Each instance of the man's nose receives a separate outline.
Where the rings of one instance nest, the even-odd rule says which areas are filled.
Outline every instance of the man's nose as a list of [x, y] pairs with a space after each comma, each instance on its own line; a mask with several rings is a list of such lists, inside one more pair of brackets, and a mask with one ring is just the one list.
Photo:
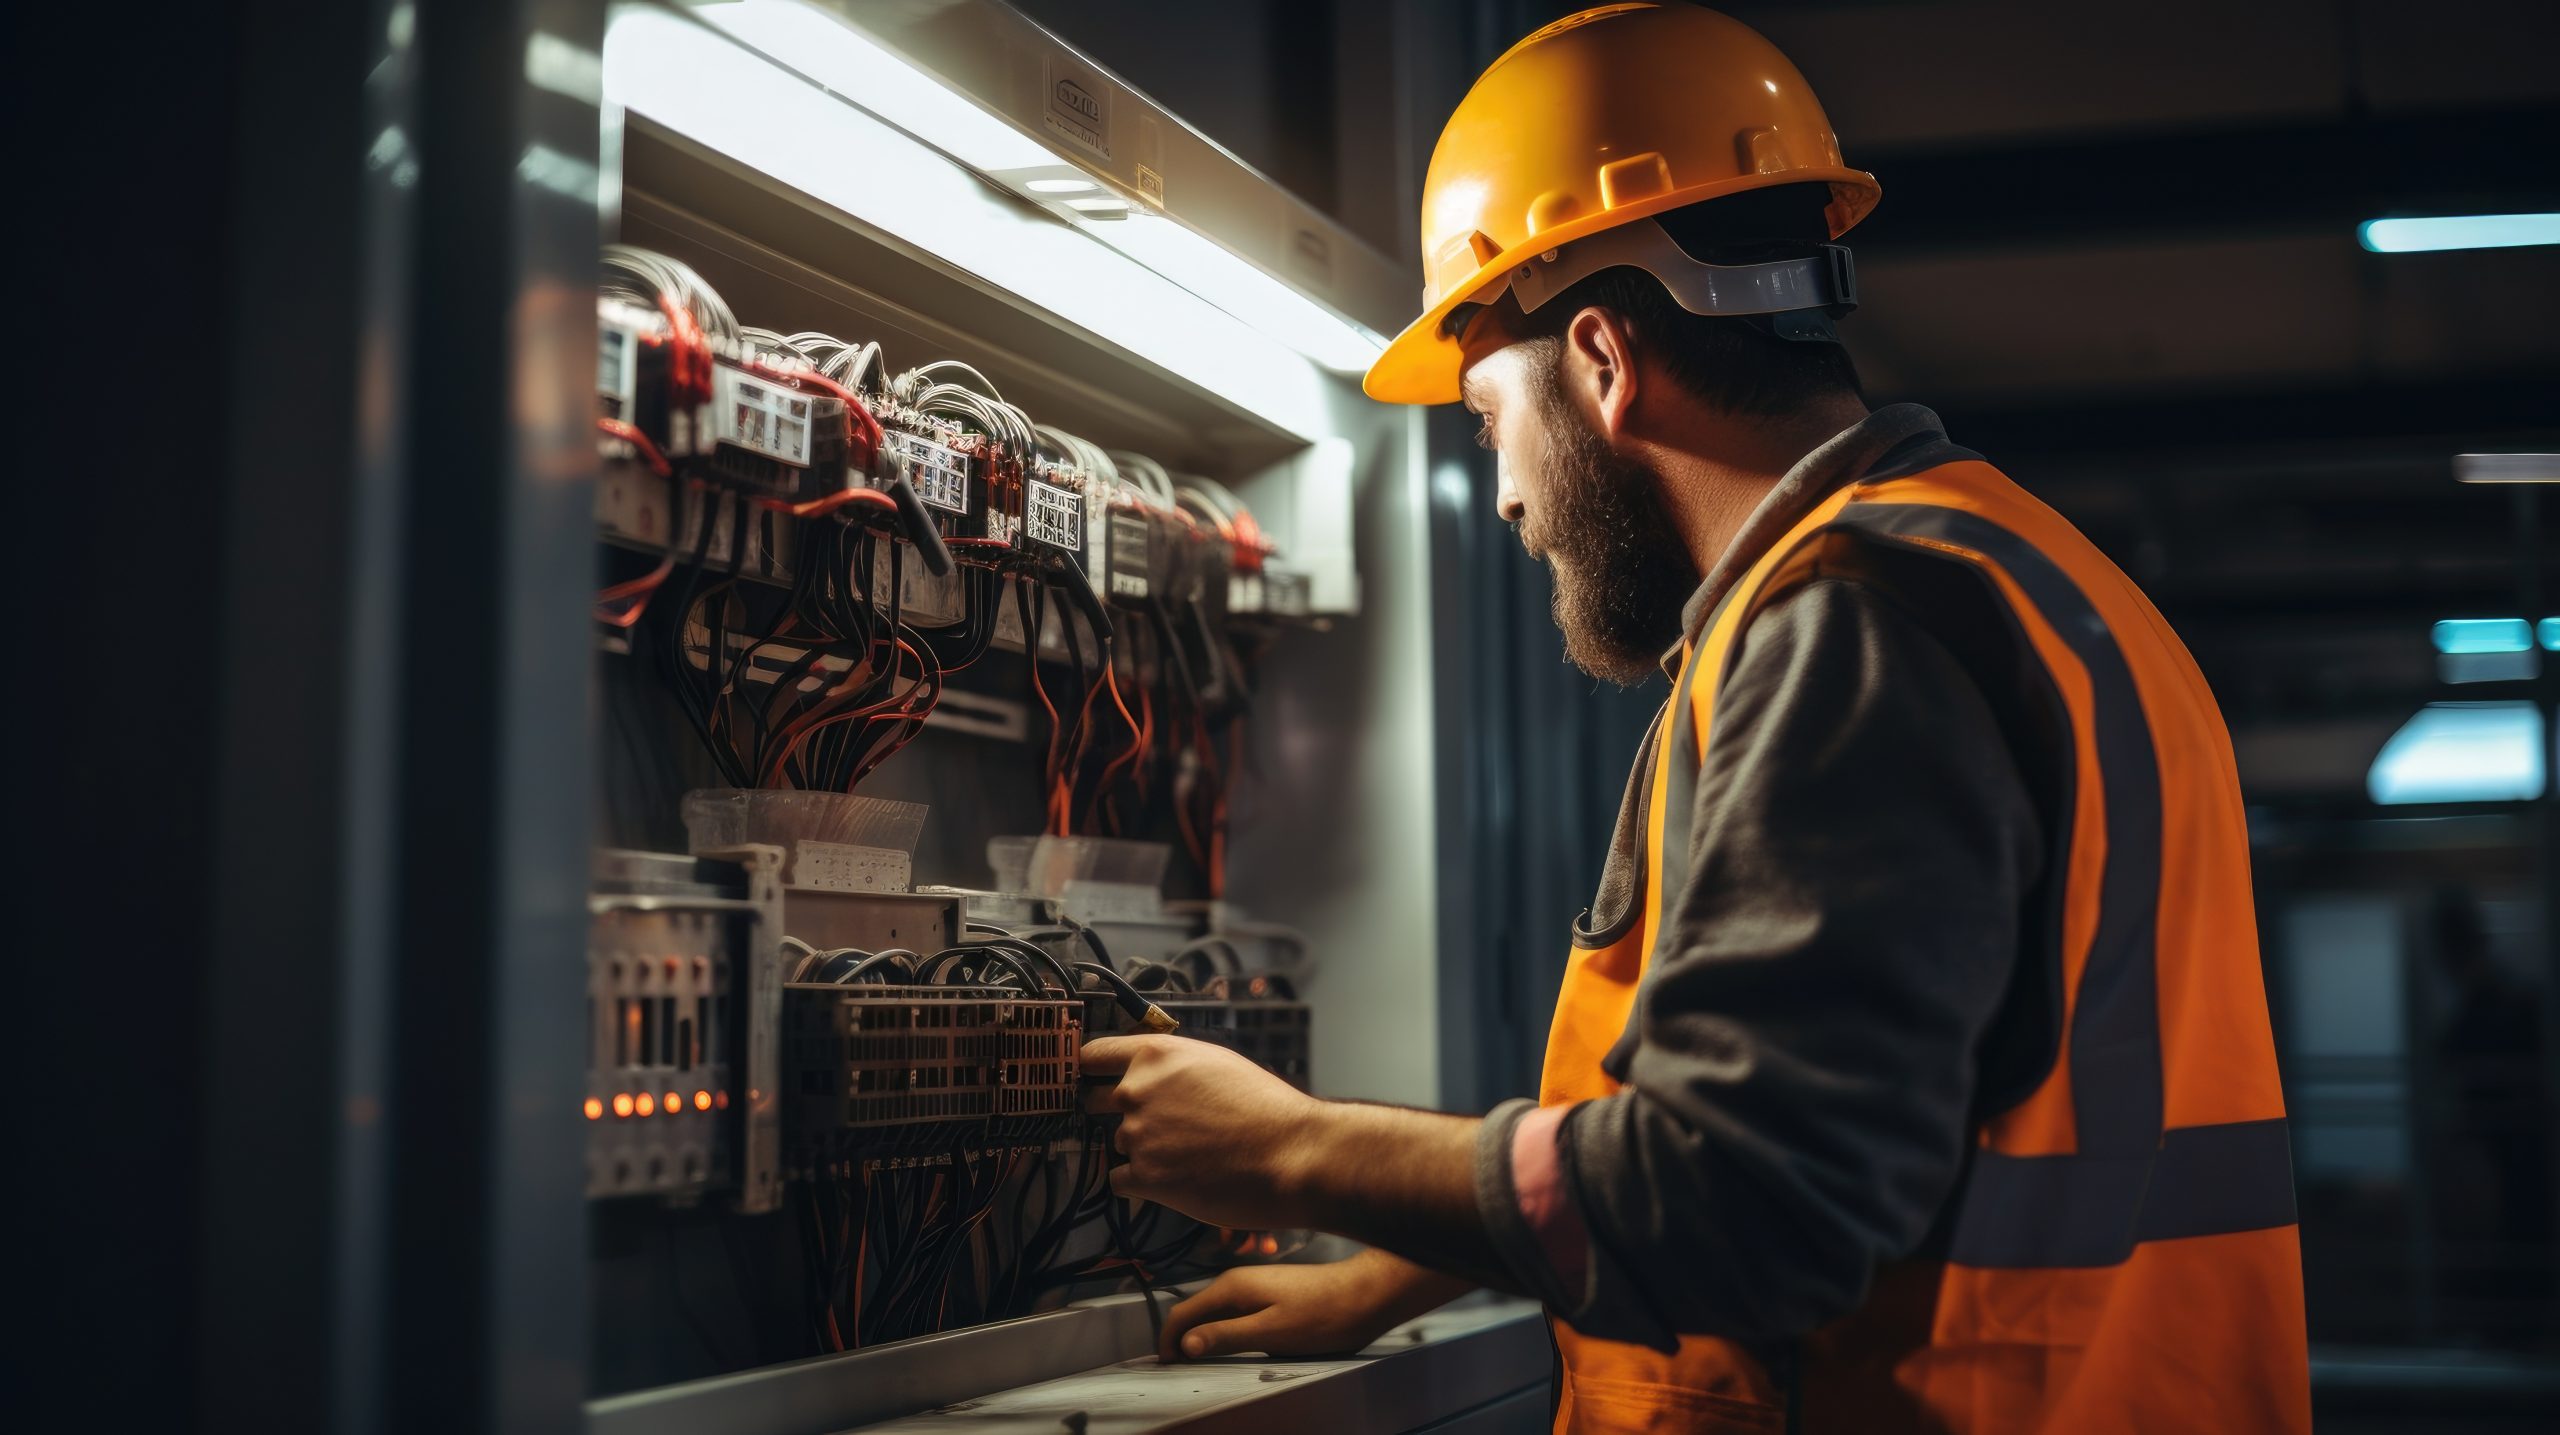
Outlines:
[[1497, 487], [1496, 498], [1498, 515], [1507, 523], [1518, 524], [1525, 514], [1525, 505], [1509, 473], [1507, 464], [1499, 464], [1497, 472]]

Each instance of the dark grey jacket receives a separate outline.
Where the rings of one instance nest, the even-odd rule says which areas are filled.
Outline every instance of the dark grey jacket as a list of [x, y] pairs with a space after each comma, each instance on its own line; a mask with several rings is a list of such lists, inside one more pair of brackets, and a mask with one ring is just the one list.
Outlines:
[[[1977, 581], [1939, 560], [1854, 543], [1752, 618], [1717, 702], [1715, 729], [1696, 789], [1689, 851], [1664, 854], [1666, 931], [1640, 993], [1616, 1095], [1577, 1107], [1557, 1131], [1566, 1221], [1580, 1221], [1589, 1253], [1580, 1289], [1563, 1289], [1512, 1185], [1512, 1136], [1531, 1102], [1508, 1103], [1485, 1123], [1478, 1160], [1478, 1203], [1512, 1277], [1586, 1334], [1667, 1347], [1677, 1333], [1784, 1340], [1856, 1308], [1880, 1264], [1924, 1253], [1965, 1165], [1990, 1041], [2038, 1043], [2045, 1035], [2000, 1018], [2043, 892], [2046, 814], [2059, 811], [2066, 754], [2011, 623]], [[1808, 456], [1758, 510], [1688, 608], [1693, 635], [1733, 580], [1838, 485], [1971, 456], [1947, 443], [1930, 411], [1906, 404], [1882, 410]], [[1651, 742], [1638, 760], [1590, 927], [1600, 930], [1641, 900], [1638, 854]]]

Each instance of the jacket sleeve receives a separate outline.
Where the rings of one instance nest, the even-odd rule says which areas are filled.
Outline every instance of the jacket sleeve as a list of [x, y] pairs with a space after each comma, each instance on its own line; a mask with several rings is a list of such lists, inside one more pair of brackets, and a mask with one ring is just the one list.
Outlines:
[[[1684, 1332], [1760, 1340], [1794, 1337], [1856, 1307], [1879, 1263], [1911, 1254], [1931, 1229], [1963, 1166], [1978, 1046], [2009, 985], [2043, 855], [2038, 816], [1993, 712], [1961, 663], [1894, 599], [1863, 581], [1823, 576], [1783, 595], [1754, 619], [1718, 699], [1708, 763], [1696, 788], [1690, 852], [1665, 854], [1666, 882], [1685, 855], [1689, 869], [1665, 907], [1666, 932], [1638, 1001], [1622, 1090], [1536, 1124], [1515, 1108], [1486, 1123], [1478, 1186], [1489, 1230], [1520, 1286], [1539, 1292], [1580, 1332], [1666, 1348]], [[1520, 1161], [1512, 1138], [1555, 1141]]]

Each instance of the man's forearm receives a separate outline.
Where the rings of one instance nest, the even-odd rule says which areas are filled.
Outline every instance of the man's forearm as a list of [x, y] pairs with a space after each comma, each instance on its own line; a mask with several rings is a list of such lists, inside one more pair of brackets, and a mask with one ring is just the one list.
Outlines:
[[1438, 1271], [1496, 1289], [1519, 1291], [1519, 1283], [1506, 1272], [1486, 1231], [1477, 1205], [1475, 1175], [1479, 1119], [1367, 1103], [1323, 1102], [1310, 1111], [1286, 1181], [1309, 1226], [1359, 1240]]

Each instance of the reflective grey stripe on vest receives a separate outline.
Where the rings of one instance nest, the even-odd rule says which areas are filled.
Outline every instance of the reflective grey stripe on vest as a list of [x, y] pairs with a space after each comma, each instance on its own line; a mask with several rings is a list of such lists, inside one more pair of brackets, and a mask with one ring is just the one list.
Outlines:
[[2153, 1156], [2125, 1157], [2071, 1155], [2024, 1157], [1979, 1151], [1967, 1176], [1948, 1255], [1955, 1263], [1984, 1268], [2104, 1267], [2121, 1263], [2140, 1242], [2288, 1227], [2296, 1221], [2287, 1123], [2281, 1119], [2168, 1129]]
[[2069, 1039], [2077, 1150], [2086, 1157], [2146, 1158], [2158, 1148], [2163, 1122], [2156, 989], [2156, 926], [2162, 850], [2162, 818], [2156, 757], [2146, 716], [2128, 666], [2108, 627], [2075, 582], [2036, 547], [1979, 515], [1933, 505], [1851, 504], [1830, 524], [1890, 539], [1948, 542], [1997, 562], [2078, 658], [2089, 676], [2093, 732], [2107, 840], [2098, 898], [2097, 924], [2077, 988]]
[[2163, 826], [2156, 754], [2138, 690], [2110, 630], [2077, 584], [2034, 545], [1979, 515], [1933, 505], [1851, 504], [1831, 524], [1931, 552], [1916, 540], [1950, 543], [1996, 562], [2079, 659], [2088, 675], [2107, 841], [2096, 929], [2077, 989], [2069, 1037], [2076, 1154], [2036, 1157], [1977, 1152], [1960, 1194], [1948, 1258], [1965, 1265], [2000, 1268], [2096, 1267], [2120, 1263], [2143, 1241], [2264, 1229], [2294, 1223], [2295, 1211], [2286, 1123], [2280, 1119], [2164, 1130], [2157, 996], [2157, 923]]

